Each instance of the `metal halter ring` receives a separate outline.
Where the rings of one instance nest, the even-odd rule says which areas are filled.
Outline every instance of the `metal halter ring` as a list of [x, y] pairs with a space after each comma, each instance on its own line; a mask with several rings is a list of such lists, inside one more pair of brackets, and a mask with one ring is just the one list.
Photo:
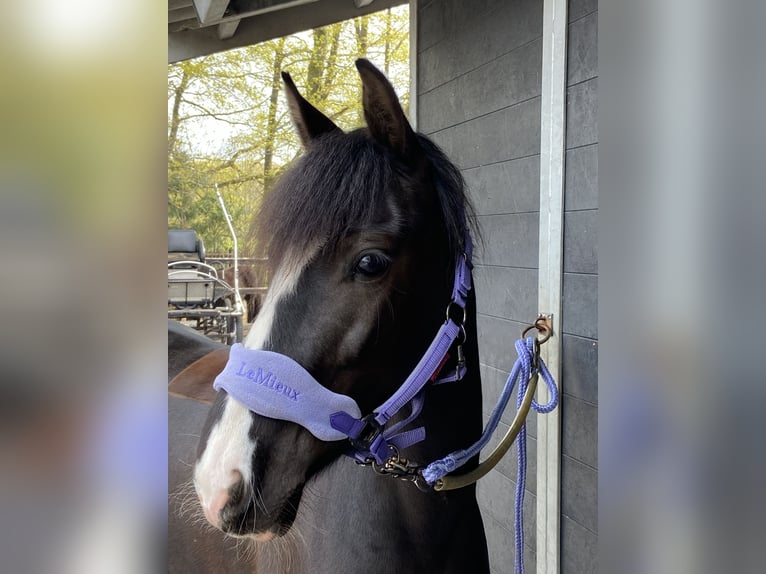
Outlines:
[[455, 301], [451, 300], [446, 309], [446, 323], [451, 319], [451, 311], [454, 306], [462, 310], [462, 320], [455, 322], [461, 326], [465, 324], [467, 320], [467, 308], [460, 305]]
[[526, 338], [527, 333], [533, 329], [537, 329], [538, 332], [544, 335], [542, 339], [536, 337], [535, 340], [538, 345], [542, 344], [549, 340], [551, 336], [551, 332], [546, 323], [545, 319], [541, 317], [536, 320], [534, 324], [529, 326], [522, 331], [521, 337], [522, 339]]

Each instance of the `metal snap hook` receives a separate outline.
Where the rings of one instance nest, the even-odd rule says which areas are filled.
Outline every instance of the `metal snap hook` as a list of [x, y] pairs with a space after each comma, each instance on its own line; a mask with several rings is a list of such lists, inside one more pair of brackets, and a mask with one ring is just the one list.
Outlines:
[[459, 327], [460, 330], [456, 339], [456, 341], [459, 347], [461, 347], [467, 340], [467, 334], [465, 329], [464, 324], [460, 324]]

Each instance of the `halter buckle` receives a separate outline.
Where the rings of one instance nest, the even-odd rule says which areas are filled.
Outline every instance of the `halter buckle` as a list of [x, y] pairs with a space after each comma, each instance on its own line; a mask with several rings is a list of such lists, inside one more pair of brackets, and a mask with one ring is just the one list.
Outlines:
[[356, 438], [349, 437], [349, 441], [354, 449], [359, 452], [366, 452], [370, 451], [373, 444], [381, 435], [383, 431], [383, 426], [378, 423], [375, 419], [375, 413], [371, 413], [360, 420], [364, 425]]

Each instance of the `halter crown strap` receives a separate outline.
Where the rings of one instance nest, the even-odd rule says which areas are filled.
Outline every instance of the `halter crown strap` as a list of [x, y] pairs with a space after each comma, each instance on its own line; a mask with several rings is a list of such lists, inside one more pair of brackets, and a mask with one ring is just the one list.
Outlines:
[[[335, 413], [330, 422], [332, 427], [348, 435], [355, 449], [364, 456], [368, 452], [380, 463], [386, 460], [390, 453], [388, 447], [400, 435], [392, 436], [381, 429], [406, 405], [411, 403], [434, 377], [443, 365], [445, 357], [463, 328], [449, 314], [448, 306], [448, 316], [421, 359], [405, 381], [391, 397], [376, 409], [373, 414], [363, 418], [354, 420], [345, 413]], [[468, 294], [472, 287], [471, 274], [471, 263], [472, 245], [470, 234], [466, 234], [466, 253], [456, 261], [455, 276], [450, 307], [454, 304], [464, 310]], [[412, 439], [418, 436], [417, 442], [425, 437], [425, 429], [419, 428], [411, 435]], [[458, 366], [455, 371], [454, 380], [459, 380], [465, 373], [465, 369]], [[396, 424], [397, 430], [405, 425]], [[412, 415], [407, 420], [408, 424], [412, 419]], [[365, 440], [360, 439], [364, 434]]]
[[385, 402], [375, 410], [375, 419], [378, 424], [383, 425], [417, 395], [429, 381], [449, 349], [452, 345], [460, 331], [460, 327], [450, 319], [440, 329], [426, 352], [410, 375], [398, 390]]
[[452, 294], [452, 301], [465, 309], [468, 294], [472, 287], [471, 275], [473, 244], [470, 234], [466, 232], [465, 241], [465, 250], [464, 254], [457, 262], [455, 272], [455, 279]]
[[[405, 405], [411, 401], [424, 387], [443, 363], [444, 358], [460, 332], [462, 328], [449, 316], [445, 323], [440, 328], [431, 344], [415, 368], [401, 386], [388, 400], [375, 410], [375, 419], [379, 424], [383, 425]], [[466, 253], [458, 259], [456, 266], [451, 305], [455, 304], [464, 309], [466, 304], [466, 298], [472, 286], [470, 264], [470, 255], [472, 248], [470, 234], [466, 234]]]

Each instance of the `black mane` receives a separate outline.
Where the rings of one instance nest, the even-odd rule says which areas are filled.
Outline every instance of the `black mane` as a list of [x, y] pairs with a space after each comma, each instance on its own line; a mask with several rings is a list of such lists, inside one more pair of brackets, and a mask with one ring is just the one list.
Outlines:
[[419, 144], [430, 164], [432, 173], [432, 179], [437, 195], [442, 218], [447, 234], [450, 252], [458, 259], [465, 251], [465, 239], [469, 230], [473, 230], [474, 240], [481, 240], [481, 235], [475, 217], [474, 209], [466, 193], [464, 180], [459, 170], [436, 144], [421, 134], [417, 134]]
[[[265, 245], [270, 258], [275, 264], [288, 249], [302, 251], [317, 243], [340, 239], [352, 230], [367, 228], [379, 220], [381, 206], [386, 206], [386, 194], [409, 184], [402, 162], [370, 137], [366, 128], [347, 133], [327, 134], [319, 138], [312, 145], [281, 178], [265, 198], [255, 223], [260, 245]], [[433, 185], [436, 191], [450, 251], [457, 257], [463, 253], [468, 222], [473, 220], [473, 210], [466, 196], [463, 178], [459, 171], [436, 145], [424, 136], [418, 135], [419, 146], [428, 161]]]

